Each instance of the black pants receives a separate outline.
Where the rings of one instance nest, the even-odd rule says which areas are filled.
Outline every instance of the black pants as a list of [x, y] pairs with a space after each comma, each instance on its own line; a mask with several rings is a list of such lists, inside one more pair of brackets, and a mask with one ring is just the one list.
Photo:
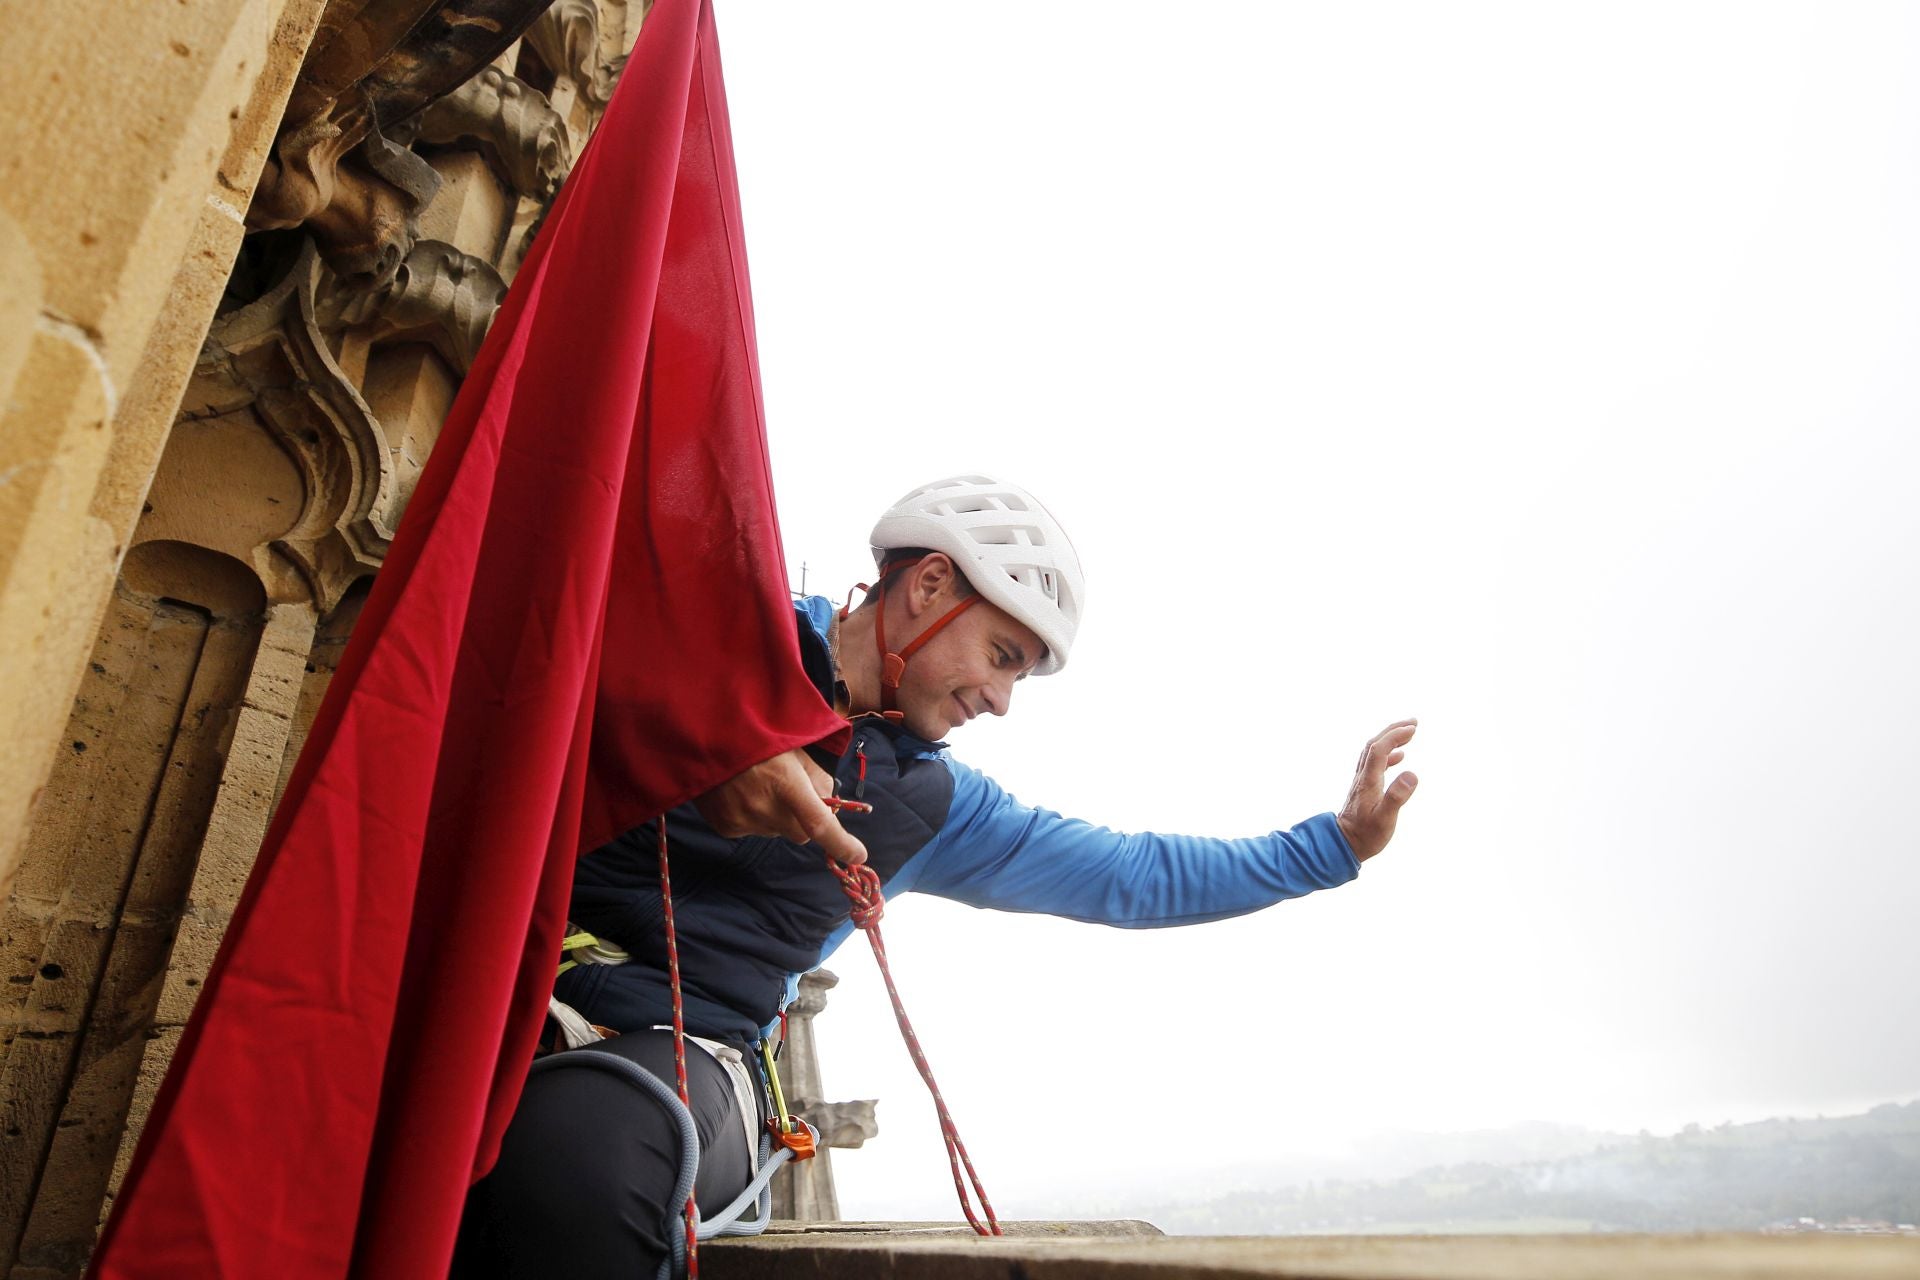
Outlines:
[[[671, 1247], [667, 1233], [685, 1230], [680, 1221], [664, 1222], [664, 1206], [680, 1173], [678, 1129], [662, 1103], [633, 1083], [602, 1068], [548, 1068], [531, 1077], [503, 1140], [501, 1156], [494, 1170], [470, 1191], [451, 1272], [452, 1280], [650, 1280]], [[737, 1097], [726, 1071], [706, 1052], [689, 1042], [686, 1058], [691, 1106], [702, 1149], [694, 1197], [705, 1215], [731, 1204], [752, 1177]], [[628, 1033], [592, 1047], [627, 1057], [672, 1086], [674, 1074], [671, 1032]]]

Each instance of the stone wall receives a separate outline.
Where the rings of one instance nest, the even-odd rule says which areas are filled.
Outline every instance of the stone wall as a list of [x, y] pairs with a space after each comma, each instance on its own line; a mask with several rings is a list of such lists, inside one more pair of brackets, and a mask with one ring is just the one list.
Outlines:
[[195, 0], [194, 5], [66, 0], [9, 13], [0, 61], [16, 94], [0, 148], [0, 385], [9, 388], [0, 429], [0, 688], [0, 927], [0, 1225], [0, 1271], [13, 1278], [77, 1276], [327, 682], [448, 407], [542, 215], [601, 115], [647, 0]]

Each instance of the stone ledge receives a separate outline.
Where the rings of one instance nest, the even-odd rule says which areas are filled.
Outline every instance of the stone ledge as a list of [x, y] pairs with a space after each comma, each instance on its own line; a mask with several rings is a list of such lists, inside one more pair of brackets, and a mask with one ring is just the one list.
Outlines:
[[[853, 1221], [819, 1222], [783, 1221], [775, 1219], [760, 1240], [861, 1237], [869, 1241], [913, 1239], [974, 1239], [978, 1236], [967, 1223], [947, 1221]], [[1091, 1238], [1166, 1238], [1159, 1228], [1142, 1220], [1076, 1220], [1072, 1221], [1018, 1221], [1001, 1223], [1004, 1238], [1019, 1239]]]
[[1106, 1280], [1110, 1277], [1290, 1277], [1296, 1280], [1843, 1280], [1911, 1280], [1920, 1274], [1920, 1241], [1887, 1238], [1783, 1237], [1738, 1234], [1653, 1236], [1639, 1235], [1390, 1237], [1164, 1237], [1146, 1223], [1005, 1223], [1007, 1239], [975, 1239], [965, 1224], [915, 1223], [780, 1224], [758, 1239], [716, 1241], [702, 1247], [701, 1266], [706, 1280], [781, 1280], [829, 1276], [843, 1280]]

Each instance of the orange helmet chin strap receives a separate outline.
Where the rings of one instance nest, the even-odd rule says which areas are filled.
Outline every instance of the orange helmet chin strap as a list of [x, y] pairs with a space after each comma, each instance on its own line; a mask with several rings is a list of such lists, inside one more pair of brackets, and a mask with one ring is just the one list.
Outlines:
[[[890, 650], [885, 640], [884, 625], [885, 602], [884, 593], [886, 580], [917, 562], [903, 561], [887, 568], [873, 586], [872, 593], [877, 605], [874, 631], [880, 663], [881, 707], [883, 716], [891, 720], [902, 720], [904, 713], [898, 709], [898, 693], [908, 660], [937, 633], [982, 598], [977, 592], [966, 596], [897, 653]], [[841, 610], [843, 621], [851, 607], [850, 603]], [[855, 589], [865, 589], [865, 583]]]

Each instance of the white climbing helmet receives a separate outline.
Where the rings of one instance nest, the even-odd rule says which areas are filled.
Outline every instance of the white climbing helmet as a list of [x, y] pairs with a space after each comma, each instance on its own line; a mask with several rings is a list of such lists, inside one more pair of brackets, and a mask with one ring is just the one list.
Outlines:
[[982, 596], [1031, 629], [1047, 647], [1033, 669], [1035, 675], [1051, 675], [1064, 667], [1083, 610], [1084, 582], [1080, 561], [1063, 528], [1037, 499], [1020, 487], [978, 474], [943, 479], [916, 489], [899, 499], [882, 515], [869, 536], [877, 562], [884, 563], [886, 552], [900, 548], [925, 548], [947, 554]]

